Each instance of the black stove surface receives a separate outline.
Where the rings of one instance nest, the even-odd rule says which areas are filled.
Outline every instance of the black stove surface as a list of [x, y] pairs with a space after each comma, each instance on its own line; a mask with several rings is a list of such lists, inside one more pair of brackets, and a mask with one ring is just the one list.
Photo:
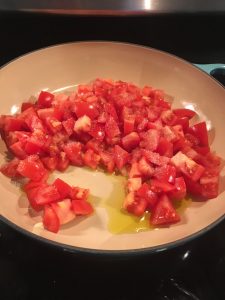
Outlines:
[[[225, 220], [209, 232], [195, 240], [173, 249], [152, 255], [135, 256], [127, 258], [83, 255], [65, 251], [65, 250], [44, 244], [23, 235], [0, 221], [0, 299], [19, 299], [60, 300], [75, 299], [80, 296], [84, 299], [96, 298], [122, 300], [145, 299], [168, 300], [215, 300], [225, 299]], [[224, 37], [225, 21], [224, 16], [162, 16], [140, 17], [79, 17], [36, 15], [13, 13], [0, 13], [0, 20], [0, 65], [4, 64], [20, 55], [39, 48], [58, 43], [80, 40], [113, 40], [136, 43], [167, 51], [195, 63], [220, 63], [225, 62], [225, 41]]]

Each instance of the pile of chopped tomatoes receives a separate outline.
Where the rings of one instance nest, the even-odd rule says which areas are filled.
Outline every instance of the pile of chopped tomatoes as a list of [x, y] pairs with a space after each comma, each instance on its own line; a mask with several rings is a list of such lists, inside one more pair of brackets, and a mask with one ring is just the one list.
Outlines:
[[55, 232], [59, 231], [59, 226], [71, 220], [77, 215], [87, 215], [93, 212], [91, 204], [87, 202], [88, 190], [70, 186], [58, 178], [52, 185], [47, 183], [48, 173], [56, 170], [65, 171], [69, 165], [80, 166], [86, 166], [94, 170], [100, 168], [110, 173], [116, 172], [128, 177], [126, 189], [127, 193], [123, 206], [126, 211], [137, 216], [142, 216], [146, 211], [150, 211], [150, 223], [154, 225], [160, 225], [178, 222], [180, 218], [174, 207], [174, 202], [183, 199], [188, 192], [202, 199], [217, 198], [220, 167], [220, 158], [210, 151], [206, 122], [200, 122], [191, 127], [189, 121], [197, 114], [188, 108], [172, 109], [171, 104], [165, 101], [163, 92], [147, 86], [140, 88], [130, 83], [119, 81], [96, 79], [92, 84], [79, 86], [77, 91], [68, 95], [61, 94], [55, 95], [42, 90], [35, 103], [26, 102], [21, 105], [21, 113], [12, 116], [2, 115], [0, 121], [1, 134], [10, 152], [16, 157], [8, 163], [1, 167], [1, 172], [10, 177], [28, 177], [30, 181], [23, 186], [32, 207], [36, 210], [43, 210], [43, 222], [46, 229]]

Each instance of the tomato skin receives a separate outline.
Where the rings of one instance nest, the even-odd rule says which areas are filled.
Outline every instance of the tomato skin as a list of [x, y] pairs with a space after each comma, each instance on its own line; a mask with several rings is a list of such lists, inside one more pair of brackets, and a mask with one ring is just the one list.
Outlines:
[[52, 233], [57, 233], [59, 231], [60, 223], [59, 219], [57, 215], [51, 206], [47, 205], [45, 205], [44, 209], [43, 220], [43, 224], [45, 228], [49, 231], [54, 232]]
[[72, 200], [72, 208], [75, 214], [78, 215], [88, 215], [92, 214], [94, 210], [93, 209], [92, 205], [88, 202], [83, 200], [75, 199], [76, 200]]
[[99, 116], [99, 112], [97, 108], [92, 104], [87, 102], [82, 101], [78, 101], [74, 103], [74, 111], [77, 117], [78, 118], [79, 118], [85, 115], [89, 117], [92, 121], [93, 120]]
[[15, 158], [9, 162], [4, 164], [4, 165], [1, 166], [0, 171], [1, 173], [10, 178], [18, 177], [22, 176], [18, 173], [17, 168], [18, 166], [20, 161], [18, 160], [20, 159]]
[[22, 112], [29, 108], [34, 106], [35, 105], [30, 102], [23, 102], [21, 106], [21, 112]]
[[173, 111], [176, 116], [180, 118], [187, 117], [189, 119], [193, 118], [196, 114], [197, 113], [189, 109], [183, 108], [181, 109], [174, 109]]
[[199, 123], [194, 125], [193, 128], [194, 135], [198, 138], [200, 145], [200, 146], [207, 147], [209, 146], [208, 138], [208, 134], [206, 124], [205, 122], [201, 122]]
[[9, 117], [7, 116], [4, 120], [4, 129], [6, 132], [13, 131], [19, 131], [25, 129], [26, 129], [26, 125], [24, 121], [18, 118], [14, 117]]
[[56, 169], [58, 161], [58, 159], [55, 155], [54, 157], [43, 157], [41, 160], [44, 165], [48, 170], [53, 171]]
[[27, 157], [26, 148], [26, 146], [24, 150], [24, 145], [19, 141], [13, 144], [9, 147], [12, 152], [17, 158], [21, 159], [25, 159]]
[[160, 154], [161, 156], [172, 157], [173, 155], [173, 143], [169, 142], [166, 138], [161, 137], [159, 140], [158, 146], [156, 150], [156, 152]]
[[20, 161], [17, 168], [17, 172], [23, 176], [28, 178], [34, 181], [38, 181], [46, 174], [46, 170], [43, 165], [38, 156], [32, 155], [34, 156], [29, 156], [29, 157], [25, 159]]
[[174, 124], [175, 125], [181, 125], [182, 127], [184, 132], [186, 133], [189, 127], [189, 118], [187, 117], [180, 117], [182, 118], [177, 118], [177, 119]]
[[152, 212], [150, 219], [150, 223], [153, 225], [165, 225], [173, 223], [176, 223], [180, 221], [180, 218], [166, 194], [163, 194], [159, 199], [157, 203], [153, 209]]
[[52, 202], [56, 202], [60, 200], [61, 198], [61, 197], [57, 189], [54, 185], [49, 185], [44, 183], [37, 188], [34, 200], [35, 200], [37, 205], [44, 205], [48, 204]]
[[138, 146], [140, 142], [140, 138], [138, 134], [136, 132], [132, 132], [122, 138], [122, 145], [125, 150], [130, 151], [137, 147]]
[[37, 102], [40, 107], [47, 108], [51, 107], [52, 103], [52, 100], [53, 102], [55, 96], [52, 94], [46, 91], [41, 91], [38, 97], [38, 98]]
[[72, 191], [72, 190], [71, 186], [64, 181], [59, 178], [58, 178], [53, 182], [53, 186], [55, 186], [57, 190], [60, 195], [60, 199], [63, 199], [70, 198]]

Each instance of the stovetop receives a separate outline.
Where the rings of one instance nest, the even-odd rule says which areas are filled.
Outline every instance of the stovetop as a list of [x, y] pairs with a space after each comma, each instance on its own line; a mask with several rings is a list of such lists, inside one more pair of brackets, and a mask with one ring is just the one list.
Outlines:
[[[5, 224], [0, 223], [0, 299], [4, 300], [19, 299], [59, 300], [74, 299], [80, 295], [84, 299], [96, 298], [122, 300], [145, 299], [168, 300], [204, 300], [225, 299], [225, 220], [209, 232], [195, 240], [173, 249], [152, 255], [136, 256], [124, 258], [114, 257], [80, 255], [47, 245], [27, 237], [16, 231]], [[113, 40], [137, 43], [173, 53], [194, 63], [220, 63], [225, 62], [225, 43], [224, 36], [225, 20], [223, 15], [219, 16], [195, 15], [190, 16], [178, 15], [143, 17], [95, 17], [51, 16], [35, 14], [9, 13], [0, 13], [0, 38], [1, 42], [0, 53], [0, 66], [20, 55], [33, 50], [50, 45], [64, 42], [80, 40]]]

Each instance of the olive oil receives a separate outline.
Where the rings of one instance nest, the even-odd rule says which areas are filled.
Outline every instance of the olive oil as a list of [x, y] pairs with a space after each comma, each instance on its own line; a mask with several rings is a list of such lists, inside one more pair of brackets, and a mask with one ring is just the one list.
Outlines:
[[[149, 223], [150, 213], [146, 212], [142, 217], [136, 217], [124, 211], [122, 207], [125, 196], [125, 192], [124, 187], [127, 179], [121, 176], [109, 175], [113, 181], [114, 188], [111, 194], [108, 198], [102, 199], [100, 205], [106, 209], [108, 214], [108, 229], [112, 234], [135, 233], [142, 231], [150, 230], [156, 227]], [[175, 201], [175, 207], [179, 214], [182, 214], [185, 210], [191, 203], [191, 199], [187, 198], [180, 201]]]

